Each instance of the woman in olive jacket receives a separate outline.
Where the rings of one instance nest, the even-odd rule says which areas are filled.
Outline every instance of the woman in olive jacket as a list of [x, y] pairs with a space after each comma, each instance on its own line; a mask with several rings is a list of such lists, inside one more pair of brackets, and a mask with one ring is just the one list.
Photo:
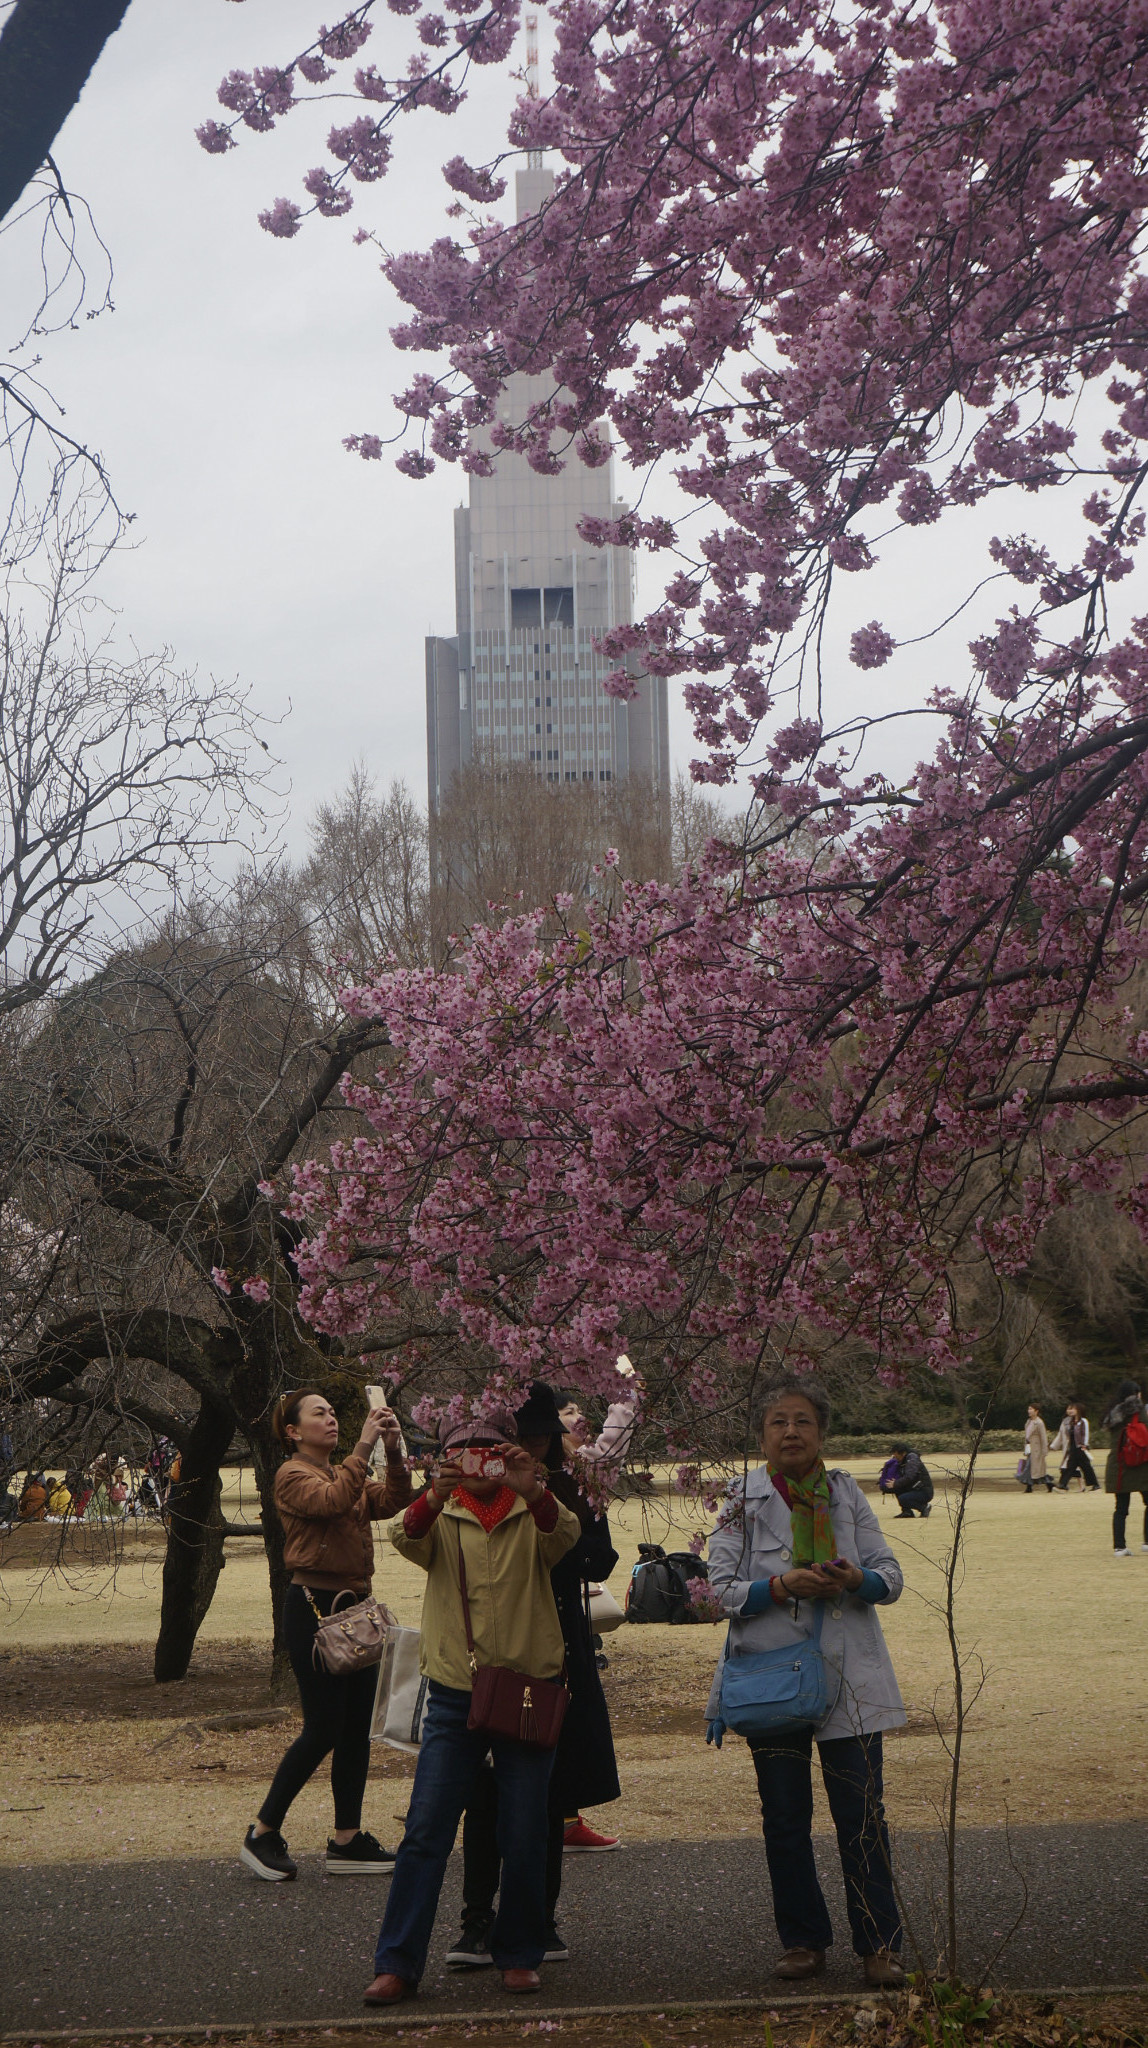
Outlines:
[[[535, 1380], [526, 1403], [515, 1412], [520, 1443], [536, 1461], [550, 1492], [579, 1518], [580, 1540], [553, 1566], [550, 1577], [564, 1645], [566, 1681], [571, 1695], [555, 1754], [548, 1799], [545, 1960], [564, 1960], [569, 1953], [555, 1921], [561, 1888], [566, 1820], [584, 1806], [595, 1807], [621, 1798], [609, 1712], [597, 1665], [587, 1606], [587, 1582], [607, 1580], [617, 1561], [606, 1516], [596, 1512], [564, 1466], [563, 1421], [552, 1386]], [[497, 1838], [498, 1794], [492, 1770], [480, 1773], [466, 1811], [463, 1835], [464, 1867], [462, 1927], [459, 1940], [447, 1957], [453, 1963], [475, 1967], [490, 1961], [489, 1940], [500, 1876], [501, 1856]]]
[[[283, 1758], [255, 1823], [249, 1828], [240, 1852], [242, 1862], [257, 1876], [272, 1881], [294, 1880], [297, 1870], [281, 1831], [289, 1806], [330, 1752], [336, 1827], [326, 1849], [328, 1874], [384, 1874], [393, 1869], [394, 1857], [360, 1824], [370, 1753], [370, 1728], [378, 1673], [376, 1666], [338, 1675], [316, 1665], [312, 1655], [319, 1618], [329, 1615], [337, 1594], [348, 1590], [358, 1602], [370, 1592], [374, 1561], [371, 1521], [388, 1518], [410, 1501], [412, 1493], [397, 1416], [387, 1407], [370, 1410], [354, 1451], [335, 1469], [330, 1461], [340, 1433], [336, 1413], [322, 1394], [300, 1389], [280, 1401], [272, 1426], [288, 1454], [275, 1479], [275, 1501], [284, 1530], [286, 1567], [291, 1576], [283, 1611], [284, 1638], [298, 1686], [304, 1715], [303, 1729]], [[370, 1477], [370, 1459], [381, 1438], [386, 1452], [386, 1478], [381, 1482]]]

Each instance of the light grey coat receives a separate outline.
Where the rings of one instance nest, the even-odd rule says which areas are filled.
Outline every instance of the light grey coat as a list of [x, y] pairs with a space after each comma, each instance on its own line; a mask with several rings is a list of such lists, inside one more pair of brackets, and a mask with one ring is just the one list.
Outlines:
[[[743, 1500], [740, 1480], [731, 1488], [730, 1499], [709, 1542], [709, 1580], [731, 1620], [730, 1653], [769, 1651], [808, 1637], [813, 1633], [814, 1602], [773, 1604], [761, 1614], [742, 1620], [740, 1613], [753, 1581], [783, 1574], [792, 1564], [791, 1512], [762, 1465], [748, 1472]], [[821, 1645], [835, 1702], [815, 1735], [820, 1742], [904, 1726], [907, 1718], [876, 1610], [852, 1593], [825, 1600]], [[881, 1605], [896, 1601], [903, 1588], [903, 1574], [857, 1481], [844, 1470], [830, 1470], [831, 1516], [839, 1555], [879, 1574], [888, 1589]], [[727, 1651], [724, 1646], [705, 1713], [708, 1722], [719, 1718], [721, 1673]]]

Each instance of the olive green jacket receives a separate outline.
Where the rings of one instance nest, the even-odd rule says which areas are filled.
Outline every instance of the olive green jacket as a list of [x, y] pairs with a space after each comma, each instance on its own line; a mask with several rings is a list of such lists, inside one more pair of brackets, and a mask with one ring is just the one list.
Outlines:
[[563, 1641], [549, 1571], [581, 1538], [579, 1518], [559, 1501], [557, 1523], [550, 1533], [541, 1532], [520, 1496], [508, 1514], [488, 1535], [471, 1511], [451, 1498], [423, 1537], [411, 1539], [399, 1519], [388, 1531], [396, 1550], [428, 1573], [421, 1624], [420, 1671], [443, 1686], [470, 1692], [472, 1686], [459, 1581], [459, 1543], [463, 1550], [477, 1664], [503, 1666], [544, 1678], [558, 1677], [564, 1662]]

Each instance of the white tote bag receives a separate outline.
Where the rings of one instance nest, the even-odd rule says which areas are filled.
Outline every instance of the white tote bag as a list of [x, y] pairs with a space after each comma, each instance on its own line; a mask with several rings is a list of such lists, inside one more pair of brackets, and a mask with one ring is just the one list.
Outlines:
[[398, 1749], [410, 1752], [418, 1750], [428, 1702], [428, 1681], [419, 1668], [420, 1630], [395, 1626], [387, 1630], [386, 1641], [380, 1665], [370, 1734], [372, 1740], [380, 1740]]

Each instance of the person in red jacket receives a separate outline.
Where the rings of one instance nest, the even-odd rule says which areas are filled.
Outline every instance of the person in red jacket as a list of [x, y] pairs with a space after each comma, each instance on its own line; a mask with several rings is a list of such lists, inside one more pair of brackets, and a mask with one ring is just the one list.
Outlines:
[[[331, 1463], [339, 1432], [338, 1417], [324, 1395], [300, 1389], [281, 1400], [272, 1426], [289, 1454], [275, 1478], [275, 1500], [285, 1533], [285, 1564], [292, 1577], [284, 1603], [284, 1636], [305, 1715], [303, 1730], [282, 1759], [257, 1819], [247, 1831], [240, 1853], [242, 1862], [257, 1876], [274, 1882], [294, 1879], [298, 1873], [281, 1831], [289, 1806], [330, 1752], [336, 1828], [326, 1847], [328, 1874], [387, 1874], [394, 1868], [394, 1856], [360, 1825], [370, 1752], [370, 1729], [378, 1671], [375, 1665], [339, 1675], [314, 1664], [312, 1654], [318, 1621], [329, 1614], [337, 1594], [346, 1589], [359, 1601], [370, 1591], [374, 1559], [371, 1521], [390, 1518], [409, 1503], [413, 1494], [398, 1419], [388, 1406], [370, 1409], [353, 1452], [336, 1468]], [[386, 1476], [383, 1482], [370, 1477], [370, 1460], [380, 1439], [386, 1451]]]
[[1127, 1378], [1118, 1385], [1113, 1405], [1101, 1425], [1110, 1432], [1111, 1447], [1106, 1464], [1105, 1490], [1114, 1496], [1113, 1534], [1114, 1556], [1123, 1559], [1132, 1555], [1127, 1543], [1127, 1520], [1133, 1491], [1140, 1495], [1143, 1509], [1143, 1550], [1148, 1551], [1148, 1412], [1139, 1382]]

